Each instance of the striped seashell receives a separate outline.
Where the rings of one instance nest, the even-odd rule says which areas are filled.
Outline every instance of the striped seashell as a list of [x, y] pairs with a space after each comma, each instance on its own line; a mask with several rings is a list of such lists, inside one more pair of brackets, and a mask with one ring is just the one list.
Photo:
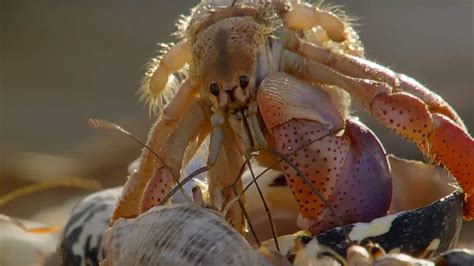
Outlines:
[[106, 258], [102, 265], [265, 265], [266, 261], [259, 253], [254, 250], [242, 236], [225, 221], [220, 214], [212, 210], [197, 205], [187, 204], [171, 204], [173, 205], [157, 206], [134, 219], [119, 219], [105, 234]]
[[85, 265], [99, 265], [99, 262], [104, 258], [103, 245], [103, 235], [106, 229], [118, 198], [123, 188], [119, 187], [101, 191], [90, 195], [80, 202], [73, 210], [69, 220], [64, 229], [62, 234], [58, 252], [61, 260], [64, 265], [72, 265], [76, 266]]

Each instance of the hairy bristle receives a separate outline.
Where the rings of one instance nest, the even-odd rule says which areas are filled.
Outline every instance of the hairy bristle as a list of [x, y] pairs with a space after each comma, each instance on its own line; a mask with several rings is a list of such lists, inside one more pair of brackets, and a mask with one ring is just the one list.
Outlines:
[[145, 103], [148, 106], [150, 115], [154, 115], [158, 114], [161, 109], [172, 99], [176, 92], [179, 87], [180, 83], [187, 77], [187, 67], [183, 68], [177, 73], [170, 75], [168, 82], [164, 90], [157, 96], [152, 95], [150, 91], [150, 81], [153, 74], [158, 67], [163, 56], [170, 48], [173, 44], [159, 44], [161, 48], [158, 53], [158, 55], [149, 61], [146, 66], [146, 71], [144, 77], [142, 78], [140, 88], [138, 92], [140, 101]]

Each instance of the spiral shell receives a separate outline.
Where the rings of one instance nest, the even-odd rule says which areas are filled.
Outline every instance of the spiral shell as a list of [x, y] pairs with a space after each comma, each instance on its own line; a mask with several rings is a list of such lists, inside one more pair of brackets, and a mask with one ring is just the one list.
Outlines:
[[134, 219], [119, 219], [106, 233], [105, 239], [106, 247], [106, 259], [103, 265], [243, 265], [265, 265], [263, 257], [255, 251], [241, 235], [236, 231], [216, 212], [200, 206], [188, 204], [177, 204], [173, 205], [158, 206]]

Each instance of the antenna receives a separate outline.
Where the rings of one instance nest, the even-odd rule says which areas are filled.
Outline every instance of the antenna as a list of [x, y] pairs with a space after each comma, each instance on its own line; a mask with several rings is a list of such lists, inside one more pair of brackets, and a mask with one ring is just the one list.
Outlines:
[[265, 211], [269, 220], [270, 225], [272, 233], [272, 236], [275, 242], [275, 245], [278, 252], [280, 252], [280, 248], [273, 219], [271, 212], [266, 202], [262, 192], [255, 176], [250, 162], [248, 156], [246, 156], [246, 164], [248, 165], [253, 181], [254, 182], [265, 209]]

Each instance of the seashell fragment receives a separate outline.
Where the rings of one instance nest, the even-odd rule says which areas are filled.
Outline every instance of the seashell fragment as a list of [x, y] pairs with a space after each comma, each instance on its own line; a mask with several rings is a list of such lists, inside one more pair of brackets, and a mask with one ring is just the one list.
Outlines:
[[[9, 222], [5, 217], [5, 215], [0, 215], [0, 266], [6, 266], [29, 265], [43, 265], [53, 259], [55, 249], [58, 239], [58, 234], [46, 232], [39, 232], [33, 228], [45, 228], [43, 225], [35, 222], [15, 219], [15, 223]], [[33, 230], [27, 231], [26, 228], [32, 228]], [[21, 226], [20, 226], [16, 223], [21, 223]]]
[[417, 259], [404, 254], [389, 254], [383, 256], [376, 260], [370, 265], [377, 266], [432, 266], [436, 265], [433, 262], [421, 259]]
[[[363, 243], [368, 240], [379, 244], [388, 251], [395, 250], [415, 256], [431, 256], [440, 252], [447, 250], [455, 244], [461, 228], [462, 220], [462, 209], [463, 195], [459, 192], [454, 192], [448, 196], [428, 206], [414, 210], [386, 216], [376, 219], [369, 223], [361, 223], [345, 226], [352, 240], [360, 241]], [[321, 234], [316, 237], [320, 242], [331, 247], [344, 255], [347, 247], [344, 232], [339, 228], [335, 228]]]
[[474, 265], [474, 252], [473, 250], [463, 249], [454, 249], [446, 252], [442, 254], [434, 259], [435, 265]]
[[104, 258], [103, 247], [103, 235], [106, 229], [118, 198], [123, 188], [119, 187], [100, 191], [92, 194], [81, 201], [73, 210], [62, 234], [58, 252], [64, 265], [98, 265], [100, 261]]

